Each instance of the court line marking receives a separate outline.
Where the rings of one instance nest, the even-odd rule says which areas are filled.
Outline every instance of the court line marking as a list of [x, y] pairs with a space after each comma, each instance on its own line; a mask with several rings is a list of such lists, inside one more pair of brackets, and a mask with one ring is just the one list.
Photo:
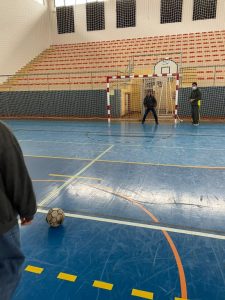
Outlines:
[[[145, 299], [153, 300], [154, 294], [151, 292], [147, 292], [142, 290], [132, 289], [132, 291], [131, 295]], [[95, 280], [92, 286], [96, 288], [99, 288], [111, 291], [112, 290], [114, 286], [113, 284], [101, 281]], [[63, 280], [71, 282], [75, 282], [77, 280], [78, 276], [71, 274], [61, 272], [57, 275], [57, 279]], [[25, 268], [25, 271], [37, 274], [41, 274], [42, 273], [44, 269], [42, 268], [36, 267], [29, 265]], [[175, 297], [175, 300], [187, 300], [189, 299], [179, 298]]]
[[[44, 140], [17, 140], [20, 142], [25, 142], [42, 143], [53, 143], [68, 144], [85, 145], [91, 145], [95, 144], [96, 147], [96, 143], [92, 142], [91, 144], [90, 142], [84, 143], [78, 142], [64, 141], [60, 141], [54, 140], [52, 141], [48, 140], [50, 141]], [[106, 146], [110, 146], [112, 144], [106, 143], [98, 143], [98, 145]]]
[[164, 146], [162, 145], [158, 146], [150, 145], [146, 146], [146, 144], [142, 145], [143, 144], [120, 144], [117, 146], [123, 148], [130, 147], [140, 147], [146, 150], [154, 148], [172, 149], [187, 150], [195, 150], [216, 151], [225, 151], [225, 148], [215, 148], [197, 147], [193, 147], [177, 146], [178, 147], [170, 146]]
[[[154, 294], [154, 293], [136, 289], [132, 289], [131, 295], [146, 299], [153, 300]], [[92, 285], [94, 287], [103, 289], [111, 291], [112, 290], [114, 286], [113, 284], [101, 281], [95, 280]], [[77, 280], [78, 276], [71, 274], [61, 272], [57, 275], [57, 279], [73, 282], [74, 282]], [[44, 268], [35, 267], [30, 265], [28, 265], [24, 270], [33, 273], [40, 274], [43, 272]], [[181, 298], [175, 297], [175, 300], [189, 300], [187, 299]]]
[[60, 272], [57, 277], [59, 279], [68, 281], [73, 282], [75, 282], [77, 278], [77, 276], [75, 275], [65, 273], [61, 272]]
[[29, 157], [40, 158], [55, 159], [61, 159], [70, 160], [85, 161], [92, 161], [92, 159], [88, 158], [83, 158], [69, 157], [59, 156], [55, 156], [39, 155], [30, 155], [27, 154], [23, 156], [25, 157]]
[[72, 175], [58, 174], [50, 174], [52, 173], [48, 174], [49, 176], [60, 177], [73, 178], [71, 177], [76, 178], [88, 179], [95, 180], [102, 180], [102, 178], [91, 177], [85, 176], [76, 176], [76, 177]]
[[98, 162], [113, 163], [127, 164], [144, 165], [159, 166], [168, 167], [185, 168], [189, 168], [206, 169], [224, 169], [225, 171], [225, 166], [202, 166], [188, 165], [170, 164], [150, 163], [152, 162], [133, 162], [118, 160], [98, 160]]
[[[225, 137], [225, 135], [223, 134], [216, 134], [212, 132], [211, 134], [202, 132], [204, 133], [199, 134], [187, 132], [179, 132], [175, 131], [163, 132], [157, 134], [149, 132], [150, 135], [143, 135], [142, 131], [140, 135], [140, 131], [138, 132], [129, 132], [125, 135], [126, 134], [121, 134], [121, 131], [115, 131], [110, 134], [106, 131], [102, 131], [74, 130], [54, 130], [47, 128], [49, 129], [37, 129], [17, 128], [12, 129], [15, 131], [26, 131], [30, 132], [34, 131], [35, 132], [40, 131], [44, 132], [44, 131], [48, 132], [61, 133], [66, 133], [75, 132], [79, 134], [85, 134], [85, 136], [91, 135], [98, 136], [109, 136], [130, 137], [138, 137], [142, 138], [161, 137], [167, 136], [172, 137], [181, 137], [185, 136], [202, 137]], [[205, 129], [203, 128], [197, 128], [200, 129]], [[105, 129], [104, 127], [103, 130]]]
[[[169, 164], [164, 164], [148, 162], [138, 162], [118, 160], [102, 160], [98, 159], [98, 160], [94, 162], [112, 163], [115, 164], [115, 163], [122, 164], [144, 165], [151, 166], [171, 167], [180, 168], [185, 168], [204, 169], [221, 170], [225, 170], [225, 166], [209, 166], [189, 165]], [[89, 158], [78, 158], [55, 156], [42, 156], [28, 155], [24, 155], [24, 157], [44, 158], [53, 159], [60, 159], [71, 160], [86, 161], [90, 161], [92, 162], [93, 160]]]
[[47, 203], [48, 203], [56, 197], [59, 193], [59, 192], [70, 184], [72, 183], [75, 178], [83, 173], [96, 162], [104, 155], [113, 148], [114, 145], [112, 145], [109, 147], [104, 151], [99, 154], [95, 159], [91, 160], [88, 164], [75, 174], [68, 180], [62, 185], [58, 187], [52, 191], [41, 201], [39, 205], [42, 206]]
[[[225, 235], [216, 234], [198, 231], [194, 231], [190, 230], [176, 228], [172, 227], [168, 227], [159, 225], [145, 224], [135, 222], [119, 220], [114, 220], [114, 219], [98, 217], [82, 215], [74, 213], [69, 213], [65, 212], [65, 216], [72, 218], [79, 219], [94, 221], [113, 224], [124, 225], [133, 227], [137, 227], [147, 229], [162, 231], [167, 231], [169, 232], [182, 234], [195, 236], [199, 237], [203, 237], [222, 240], [225, 240]], [[47, 214], [49, 210], [38, 207], [37, 211], [38, 213]]]
[[56, 180], [52, 179], [53, 180], [47, 179], [32, 179], [32, 182], [66, 182], [66, 180], [60, 180], [54, 179]]
[[[166, 230], [162, 230], [162, 232], [166, 239], [173, 253], [176, 263], [178, 270], [180, 283], [181, 293], [182, 298], [187, 298], [187, 287], [185, 274], [182, 262], [178, 251], [172, 239], [169, 234]], [[85, 185], [111, 194], [114, 195], [118, 196], [136, 206], [146, 213], [155, 223], [160, 223], [158, 219], [147, 209], [146, 209], [144, 205], [140, 203], [136, 200], [124, 195], [122, 195], [116, 192], [108, 187], [98, 186], [88, 184]]]
[[23, 140], [19, 139], [18, 142], [33, 142], [33, 140]]
[[113, 288], [113, 284], [104, 282], [102, 281], [94, 280], [96, 281], [94, 281], [92, 286], [98, 288], [104, 289], [106, 290], [110, 290], [110, 292]]
[[154, 294], [151, 292], [141, 291], [143, 290], [132, 289], [132, 291], [131, 295], [133, 296], [140, 297], [146, 299], [153, 300]]
[[25, 271], [37, 274], [41, 274], [44, 270], [44, 268], [36, 267], [37, 266], [28, 265], [25, 269]]
[[[149, 145], [148, 147], [144, 147], [144, 149], [158, 148], [173, 149], [192, 150], [204, 150], [209, 151], [207, 150], [218, 151], [225, 151], [225, 148], [215, 148], [197, 147], [190, 147], [180, 146], [174, 147], [176, 146], [166, 146], [160, 145], [162, 146], [157, 146]], [[55, 141], [57, 140], [52, 141], [40, 140], [42, 141], [34, 140], [19, 140], [19, 142], [32, 142], [39, 143], [37, 142], [46, 143], [56, 143], [67, 144], [86, 145], [91, 145], [95, 144], [96, 147], [96, 143], [95, 142], [89, 143], [81, 143], [65, 141], [66, 142], [60, 141]], [[124, 144], [119, 143], [119, 144], [115, 146], [124, 147], [143, 147], [143, 145], [141, 144]], [[102, 143], [98, 143], [98, 145], [108, 146], [111, 144]]]

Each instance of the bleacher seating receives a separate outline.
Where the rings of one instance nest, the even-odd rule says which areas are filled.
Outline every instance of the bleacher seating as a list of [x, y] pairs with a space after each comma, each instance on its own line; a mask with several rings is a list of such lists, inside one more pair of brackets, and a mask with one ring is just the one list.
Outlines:
[[[138, 71], [139, 73], [143, 70], [150, 72], [154, 72], [153, 67], [157, 60], [166, 56], [175, 61], [180, 65], [180, 69], [183, 76], [183, 84], [191, 82], [194, 79], [202, 81], [207, 80], [217, 80], [222, 83], [225, 77], [225, 72], [221, 66], [225, 64], [225, 30], [221, 31], [170, 35], [107, 41], [92, 42], [72, 44], [56, 45], [51, 46], [35, 58], [13, 76], [0, 86], [0, 90], [24, 90], [91, 89], [104, 89], [107, 75], [125, 74], [132, 71]], [[209, 66], [205, 70], [196, 68], [201, 66]]]

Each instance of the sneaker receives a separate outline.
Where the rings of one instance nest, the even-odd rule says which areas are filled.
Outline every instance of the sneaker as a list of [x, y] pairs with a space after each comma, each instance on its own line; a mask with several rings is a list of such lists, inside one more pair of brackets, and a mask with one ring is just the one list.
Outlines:
[[194, 126], [199, 126], [199, 123], [193, 123]]

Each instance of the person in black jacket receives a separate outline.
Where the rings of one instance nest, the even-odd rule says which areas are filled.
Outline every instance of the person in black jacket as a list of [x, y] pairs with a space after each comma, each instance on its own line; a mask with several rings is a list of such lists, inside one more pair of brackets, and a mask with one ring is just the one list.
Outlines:
[[193, 82], [192, 85], [192, 90], [191, 94], [189, 98], [191, 105], [191, 111], [193, 123], [193, 125], [198, 126], [199, 124], [199, 111], [201, 98], [202, 96], [200, 91], [197, 85], [197, 82]]
[[0, 299], [10, 300], [19, 282], [22, 270], [22, 265], [24, 261], [24, 256], [21, 250], [20, 241], [20, 235], [18, 223], [18, 215], [21, 221], [21, 226], [30, 224], [36, 211], [36, 200], [33, 190], [32, 183], [27, 170], [20, 147], [15, 137], [9, 129], [0, 121]]
[[147, 116], [150, 111], [152, 112], [155, 120], [155, 122], [158, 126], [158, 117], [155, 108], [157, 106], [157, 102], [156, 99], [153, 94], [153, 91], [149, 90], [148, 89], [146, 97], [144, 99], [143, 104], [145, 108], [145, 112], [142, 121], [142, 123], [143, 125]]

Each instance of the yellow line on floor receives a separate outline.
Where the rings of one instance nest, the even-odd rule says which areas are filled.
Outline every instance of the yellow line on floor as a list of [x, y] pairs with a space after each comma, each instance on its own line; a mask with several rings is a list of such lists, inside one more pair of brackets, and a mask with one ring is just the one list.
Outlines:
[[75, 282], [77, 278], [78, 277], [74, 275], [61, 272], [60, 272], [57, 277], [59, 279], [68, 281], [73, 282]]
[[108, 283], [100, 281], [95, 280], [93, 284], [93, 287], [99, 288], [107, 290], [112, 290], [113, 288], [113, 284]]
[[148, 299], [152, 300], [154, 295], [152, 292], [148, 292], [140, 290], [134, 289], [133, 288], [131, 295], [134, 296], [139, 297], [144, 299]]
[[187, 299], [181, 298], [175, 297], [175, 300], [189, 300]]
[[38, 155], [24, 155], [24, 157], [42, 158], [52, 159], [56, 159], [71, 160], [86, 161], [92, 161], [92, 159], [86, 158], [82, 158], [70, 157], [58, 156], [54, 156]]
[[58, 174], [47, 174], [50, 176], [59, 177], [74, 178], [90, 179], [93, 180], [102, 180], [102, 178], [91, 177], [85, 176], [74, 176], [70, 175]]
[[39, 204], [41, 206], [45, 205], [54, 199], [61, 191], [72, 183], [75, 177], [79, 176], [82, 174], [89, 168], [94, 164], [103, 156], [108, 152], [115, 146], [113, 145], [112, 145], [106, 149], [102, 152], [95, 158], [92, 160], [85, 166], [79, 171], [72, 176], [74, 177], [72, 177], [65, 182], [59, 187], [50, 192]]
[[113, 163], [128, 164], [141, 165], [158, 166], [168, 167], [185, 168], [189, 168], [206, 169], [224, 169], [225, 171], [225, 166], [202, 166], [188, 165], [170, 164], [164, 164], [149, 162], [135, 162], [129, 161], [111, 160], [98, 160], [98, 162]]
[[40, 274], [45, 270], [42, 268], [29, 265], [25, 268], [25, 271], [37, 274]]
[[32, 182], [64, 182], [67, 180], [55, 180], [41, 179], [33, 179]]
[[[98, 160], [94, 162], [100, 163], [98, 162], [105, 163], [109, 163], [128, 164], [138, 165], [155, 166], [170, 167], [181, 168], [185, 168], [204, 169], [221, 170], [225, 170], [225, 166], [211, 166], [191, 165], [171, 164], [165, 164], [150, 162], [136, 162], [132, 161], [114, 160], [104, 160], [98, 159]], [[82, 161], [88, 161], [92, 162], [94, 160], [87, 158], [75, 158], [71, 157], [55, 156], [40, 156], [28, 155], [24, 155], [24, 157], [44, 158], [55, 159], [73, 160]], [[73, 178], [75, 178], [74, 175]]]

